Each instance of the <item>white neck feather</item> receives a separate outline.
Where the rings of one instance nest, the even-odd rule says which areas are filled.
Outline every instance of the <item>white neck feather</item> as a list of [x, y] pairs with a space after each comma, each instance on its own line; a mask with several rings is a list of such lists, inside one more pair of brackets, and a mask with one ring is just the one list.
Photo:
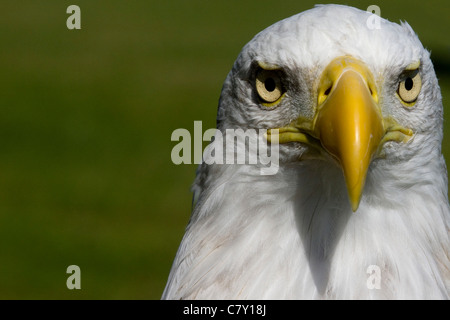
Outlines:
[[[307, 162], [281, 166], [276, 176], [261, 176], [252, 172], [259, 169], [254, 167], [217, 165], [209, 169], [210, 184], [206, 186], [199, 200], [176, 258], [163, 298], [262, 299], [281, 299], [342, 298], [346, 299], [387, 298], [449, 298], [444, 278], [449, 279], [448, 235], [449, 213], [445, 179], [439, 175], [441, 162], [428, 163], [428, 171], [421, 174], [421, 184], [408, 179], [408, 167], [401, 171], [389, 169], [387, 162], [373, 163], [359, 208], [355, 214], [351, 211], [342, 174], [339, 168], [322, 161]], [[380, 288], [376, 289], [378, 272]], [[401, 180], [395, 175], [403, 175]]]

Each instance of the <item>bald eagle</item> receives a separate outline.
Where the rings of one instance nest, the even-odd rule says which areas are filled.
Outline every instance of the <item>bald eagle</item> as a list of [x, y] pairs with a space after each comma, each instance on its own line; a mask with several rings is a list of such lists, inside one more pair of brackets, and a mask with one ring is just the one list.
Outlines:
[[276, 23], [259, 33], [243, 48], [226, 79], [220, 96], [216, 128], [225, 135], [227, 129], [264, 129], [266, 141], [279, 144], [279, 168], [275, 175], [263, 175], [260, 170], [261, 164], [200, 164], [193, 188], [197, 200], [169, 276], [162, 299], [448, 299], [450, 287], [449, 233], [450, 213], [447, 191], [447, 171], [441, 149], [443, 134], [443, 109], [440, 91], [429, 53], [407, 23], [396, 24], [381, 18], [378, 28], [369, 28], [370, 13], [342, 5], [319, 6]]

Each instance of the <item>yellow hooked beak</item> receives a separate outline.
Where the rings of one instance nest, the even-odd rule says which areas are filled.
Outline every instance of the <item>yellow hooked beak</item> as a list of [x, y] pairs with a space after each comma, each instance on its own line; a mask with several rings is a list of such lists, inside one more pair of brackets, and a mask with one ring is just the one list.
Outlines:
[[[384, 134], [384, 127], [380, 109], [377, 104], [377, 96], [372, 76], [368, 69], [358, 61], [350, 58], [338, 58], [331, 62], [324, 72], [319, 91], [319, 108], [314, 123], [314, 134], [321, 142], [323, 147], [338, 160], [342, 167], [351, 205], [354, 212], [358, 208], [368, 168], [373, 156], [379, 145]], [[320, 91], [331, 85], [330, 91], [328, 95]]]
[[[298, 119], [287, 127], [279, 128], [279, 142], [284, 143], [294, 141], [302, 142], [317, 147], [319, 141], [321, 147], [336, 159], [342, 168], [352, 210], [356, 211], [359, 205], [370, 163], [380, 146], [387, 141], [400, 141], [405, 142], [414, 134], [411, 130], [403, 128], [391, 119], [383, 119], [378, 102], [378, 96], [375, 83], [372, 75], [368, 68], [360, 61], [351, 57], [346, 56], [334, 59], [325, 69], [320, 80], [318, 91], [317, 109], [313, 120]], [[271, 134], [268, 130], [268, 140], [270, 141]]]

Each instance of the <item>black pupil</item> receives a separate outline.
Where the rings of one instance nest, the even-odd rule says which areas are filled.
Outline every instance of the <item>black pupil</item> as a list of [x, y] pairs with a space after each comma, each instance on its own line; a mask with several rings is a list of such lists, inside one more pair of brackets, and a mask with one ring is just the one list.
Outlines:
[[405, 89], [409, 91], [413, 88], [413, 81], [412, 79], [408, 77], [405, 81]]
[[275, 90], [276, 86], [275, 80], [272, 78], [267, 78], [264, 83], [265, 87], [265, 89], [269, 92], [271, 92]]

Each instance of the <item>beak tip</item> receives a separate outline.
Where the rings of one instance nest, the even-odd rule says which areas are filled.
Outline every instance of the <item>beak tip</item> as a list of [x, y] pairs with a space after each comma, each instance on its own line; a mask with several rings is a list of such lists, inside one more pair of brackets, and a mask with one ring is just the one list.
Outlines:
[[356, 187], [352, 188], [347, 185], [348, 197], [352, 211], [355, 212], [358, 210], [361, 200], [364, 187], [365, 177], [359, 180], [363, 182]]
[[354, 211], [355, 213], [358, 209], [359, 205], [359, 200], [358, 202], [354, 202], [352, 201], [351, 205], [353, 213]]
[[363, 188], [362, 186], [356, 190], [348, 188], [348, 190], [347, 188], [349, 199], [349, 201], [353, 212], [356, 212], [358, 209], [360, 204], [362, 193]]

